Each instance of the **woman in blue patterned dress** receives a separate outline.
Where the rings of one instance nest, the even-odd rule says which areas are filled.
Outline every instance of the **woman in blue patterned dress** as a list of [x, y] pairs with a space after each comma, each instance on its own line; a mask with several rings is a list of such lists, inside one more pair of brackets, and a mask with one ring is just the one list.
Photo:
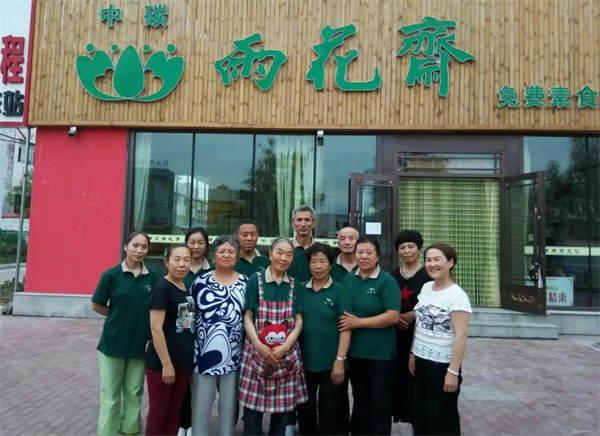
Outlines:
[[[207, 436], [213, 434], [228, 436], [233, 434], [237, 418], [238, 402], [238, 370], [241, 360], [244, 341], [243, 319], [247, 278], [233, 270], [239, 258], [239, 243], [233, 236], [225, 235], [217, 238], [213, 244], [215, 270], [199, 276], [190, 288], [196, 307], [196, 331], [194, 368], [192, 392], [192, 435], [197, 436]], [[217, 432], [211, 431], [210, 424], [211, 412], [217, 389], [219, 393], [219, 423]]]

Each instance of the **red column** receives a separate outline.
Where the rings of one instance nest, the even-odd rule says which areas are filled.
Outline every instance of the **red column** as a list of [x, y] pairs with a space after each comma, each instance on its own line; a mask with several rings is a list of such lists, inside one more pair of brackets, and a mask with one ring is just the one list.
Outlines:
[[126, 174], [127, 129], [113, 128], [79, 128], [75, 137], [68, 137], [66, 128], [38, 128], [36, 137], [26, 281], [26, 292], [74, 294], [92, 294], [101, 274], [108, 267], [118, 264], [121, 245]]

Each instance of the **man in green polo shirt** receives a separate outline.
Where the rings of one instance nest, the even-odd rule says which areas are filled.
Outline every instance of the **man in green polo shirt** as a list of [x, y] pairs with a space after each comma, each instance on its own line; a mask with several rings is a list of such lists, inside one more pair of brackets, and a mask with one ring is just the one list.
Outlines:
[[360, 235], [358, 231], [352, 227], [343, 227], [338, 234], [338, 246], [341, 252], [332, 267], [331, 272], [331, 276], [334, 281], [341, 282], [348, 273], [355, 269], [356, 265], [355, 247]]
[[309, 247], [306, 252], [312, 277], [303, 289], [304, 296], [303, 329], [299, 341], [302, 353], [309, 400], [298, 407], [298, 420], [301, 434], [312, 435], [333, 435], [340, 434], [343, 428], [338, 417], [345, 389], [347, 394], [347, 386], [344, 382], [348, 376], [345, 363], [351, 337], [351, 331], [339, 332], [338, 319], [347, 312], [352, 312], [350, 297], [345, 288], [339, 283], [332, 280], [330, 274], [335, 258], [334, 249], [324, 244], [317, 243]]
[[294, 246], [294, 257], [292, 265], [289, 270], [288, 274], [303, 283], [308, 282], [311, 278], [308, 260], [306, 254], [306, 249], [313, 245], [314, 241], [311, 234], [316, 224], [315, 216], [315, 212], [313, 208], [306, 205], [295, 207], [292, 214], [292, 226], [295, 231], [295, 235], [292, 241]]
[[235, 271], [249, 278], [253, 274], [260, 271], [264, 271], [270, 264], [269, 258], [261, 254], [256, 248], [259, 237], [259, 229], [258, 225], [255, 221], [246, 219], [240, 221], [237, 225], [237, 229], [235, 233], [236, 238], [240, 244], [240, 257], [235, 266]]

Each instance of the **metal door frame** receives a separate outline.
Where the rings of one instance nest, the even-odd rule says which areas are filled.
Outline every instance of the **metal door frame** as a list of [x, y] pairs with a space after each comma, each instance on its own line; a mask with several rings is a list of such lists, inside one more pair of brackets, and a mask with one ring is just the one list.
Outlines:
[[[546, 247], [545, 175], [543, 171], [539, 171], [516, 175], [503, 177], [501, 187], [500, 257], [501, 263], [500, 291], [501, 307], [503, 309], [540, 315], [546, 315], [546, 293], [547, 289], [546, 276], [547, 270]], [[540, 299], [540, 306], [530, 309], [525, 305], [520, 305], [509, 301], [510, 292], [532, 288], [528, 286], [510, 285], [507, 259], [510, 254], [507, 247], [508, 217], [507, 207], [508, 203], [508, 184], [520, 181], [532, 181], [534, 185], [534, 212], [535, 216], [533, 229], [535, 241], [533, 263], [539, 264], [543, 288], [539, 291], [543, 294]]]
[[[398, 178], [396, 174], [357, 173], [350, 173], [349, 206], [349, 220], [350, 226], [361, 232], [359, 213], [363, 214], [358, 208], [357, 194], [362, 180], [366, 180], [378, 182], [388, 182], [392, 189], [392, 209], [391, 220], [388, 224], [388, 230], [390, 235], [395, 235], [398, 231], [398, 213], [397, 209], [398, 203]], [[396, 250], [392, 250], [392, 266], [395, 268], [398, 262]], [[362, 232], [360, 236], [364, 236]]]

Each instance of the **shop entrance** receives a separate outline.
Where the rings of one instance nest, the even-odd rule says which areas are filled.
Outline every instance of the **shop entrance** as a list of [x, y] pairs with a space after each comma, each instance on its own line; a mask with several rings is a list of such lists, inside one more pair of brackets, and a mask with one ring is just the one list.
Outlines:
[[[496, 172], [494, 161], [501, 159], [496, 155], [445, 156], [427, 157], [430, 166], [438, 166], [440, 158], [444, 160], [443, 168], [450, 171], [427, 171], [424, 161], [417, 163], [413, 157], [413, 166], [419, 164], [418, 171], [406, 171], [412, 164], [401, 161], [406, 156], [399, 156], [398, 174], [350, 174], [350, 223], [364, 235], [374, 236], [381, 245], [380, 264], [389, 272], [399, 264], [393, 244], [395, 234], [402, 229], [414, 229], [420, 231], [427, 245], [436, 242], [445, 242], [454, 246], [459, 254], [459, 260], [454, 273], [456, 280], [467, 292], [474, 307], [501, 307], [506, 309], [545, 315], [545, 286], [544, 205], [544, 172], [504, 177]], [[486, 170], [491, 165], [491, 175], [475, 176], [477, 170]], [[468, 167], [468, 171], [452, 170], [451, 165]], [[470, 161], [456, 162], [465, 157]]]

